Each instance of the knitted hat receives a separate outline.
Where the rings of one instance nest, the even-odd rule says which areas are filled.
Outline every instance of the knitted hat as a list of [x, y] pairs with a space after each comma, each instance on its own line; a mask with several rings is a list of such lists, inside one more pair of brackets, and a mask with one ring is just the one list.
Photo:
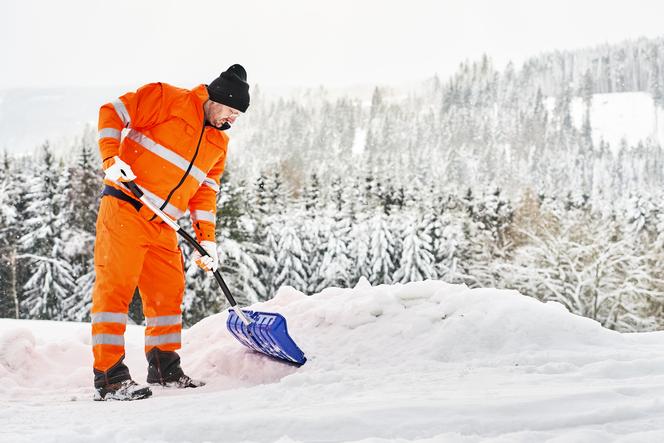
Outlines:
[[229, 106], [242, 112], [246, 111], [250, 103], [249, 90], [249, 86], [247, 82], [247, 75], [245, 70], [240, 64], [234, 64], [225, 71], [221, 73], [219, 77], [212, 81], [207, 88], [210, 100]]

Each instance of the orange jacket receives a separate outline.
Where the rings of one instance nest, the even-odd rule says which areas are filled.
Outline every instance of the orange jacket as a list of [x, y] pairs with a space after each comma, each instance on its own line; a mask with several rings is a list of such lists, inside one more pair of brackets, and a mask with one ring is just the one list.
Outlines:
[[[205, 125], [203, 103], [209, 98], [205, 85], [200, 85], [191, 90], [182, 89], [163, 83], [153, 83], [123, 95], [118, 100], [101, 106], [99, 117], [99, 146], [103, 162], [116, 155], [130, 165], [137, 178], [135, 182], [144, 190], [147, 197], [161, 207], [163, 211], [175, 219], [181, 218], [188, 208], [198, 240], [215, 240], [216, 207], [216, 195], [219, 191], [220, 177], [224, 169], [228, 140], [228, 136], [214, 127]], [[139, 213], [150, 220], [160, 220], [144, 206]], [[129, 191], [118, 183], [105, 179], [105, 183], [115, 187], [130, 195]], [[122, 132], [125, 127], [129, 130], [120, 141]]]

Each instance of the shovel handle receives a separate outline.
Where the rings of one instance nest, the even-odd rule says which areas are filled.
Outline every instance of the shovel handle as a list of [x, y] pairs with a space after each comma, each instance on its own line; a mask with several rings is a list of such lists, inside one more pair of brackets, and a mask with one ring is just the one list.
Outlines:
[[[190, 235], [185, 231], [173, 220], [145, 196], [143, 191], [136, 185], [134, 181], [122, 182], [133, 194], [160, 218], [171, 227], [194, 248], [203, 256], [209, 256], [206, 250]], [[213, 274], [222, 291], [233, 309], [247, 326], [251, 322], [237, 305], [235, 300], [220, 273], [219, 270], [215, 270]]]

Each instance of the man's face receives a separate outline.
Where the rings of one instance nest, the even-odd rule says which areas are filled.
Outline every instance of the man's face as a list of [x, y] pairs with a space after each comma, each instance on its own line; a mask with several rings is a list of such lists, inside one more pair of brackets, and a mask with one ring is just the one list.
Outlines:
[[218, 128], [219, 128], [225, 123], [233, 124], [237, 118], [241, 113], [240, 111], [228, 106], [209, 100], [207, 110], [207, 119], [210, 124]]

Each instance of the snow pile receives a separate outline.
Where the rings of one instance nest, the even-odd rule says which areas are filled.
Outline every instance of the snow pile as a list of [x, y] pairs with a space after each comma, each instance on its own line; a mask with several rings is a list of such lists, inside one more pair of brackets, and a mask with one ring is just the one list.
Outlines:
[[[354, 289], [329, 288], [311, 297], [285, 286], [273, 300], [251, 307], [258, 310], [281, 312], [287, 319], [290, 332], [310, 360], [301, 369], [285, 365], [242, 348], [225, 330], [226, 312], [211, 316], [184, 332], [182, 362], [188, 374], [208, 380], [207, 387], [186, 391], [156, 389], [153, 399], [129, 403], [90, 403], [92, 375], [88, 324], [0, 320], [0, 428], [14, 441], [37, 439], [44, 441], [301, 441], [505, 441], [662, 441], [664, 430], [664, 333], [621, 334], [601, 328], [597, 322], [569, 314], [560, 304], [539, 302], [512, 291], [477, 289], [435, 281], [372, 287], [364, 280]], [[135, 380], [145, 380], [141, 327], [130, 327], [127, 336], [127, 361]]]
[[[309, 360], [308, 366], [327, 367], [335, 364], [379, 367], [410, 364], [417, 359], [444, 362], [465, 362], [475, 365], [503, 364], [521, 360], [540, 363], [551, 358], [551, 351], [575, 349], [582, 355], [590, 347], [612, 346], [625, 340], [620, 334], [602, 328], [597, 322], [571, 314], [559, 303], [542, 303], [514, 292], [485, 289], [470, 290], [463, 285], [452, 285], [437, 281], [416, 282], [405, 285], [384, 285], [372, 287], [365, 281], [353, 289], [329, 288], [311, 298], [289, 287], [282, 288], [277, 297], [265, 303], [253, 305], [254, 309], [279, 312], [285, 315], [291, 327], [291, 334], [304, 350]], [[226, 313], [207, 318], [188, 331], [185, 347], [191, 360], [201, 360], [196, 369], [209, 378], [228, 369], [217, 363], [215, 370], [205, 367], [217, 355], [223, 358], [238, 347], [225, 331]], [[238, 376], [264, 358], [255, 355], [236, 368]]]

